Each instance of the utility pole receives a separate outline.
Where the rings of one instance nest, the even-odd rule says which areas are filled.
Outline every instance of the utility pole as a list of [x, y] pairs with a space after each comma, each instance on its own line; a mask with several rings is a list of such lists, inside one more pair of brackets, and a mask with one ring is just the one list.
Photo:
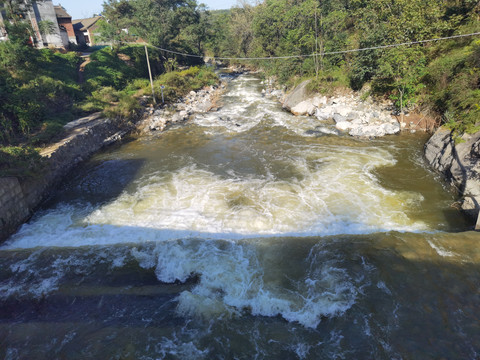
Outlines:
[[147, 45], [145, 45], [145, 50], [147, 63], [149, 74], [150, 81], [151, 85], [152, 92], [152, 96], [154, 104], [156, 104], [155, 94], [154, 90], [154, 86], [152, 76], [150, 64], [148, 52]]
[[315, 66], [316, 76], [316, 80], [318, 80], [319, 69], [318, 54], [318, 34], [317, 15], [317, 3], [315, 3]]

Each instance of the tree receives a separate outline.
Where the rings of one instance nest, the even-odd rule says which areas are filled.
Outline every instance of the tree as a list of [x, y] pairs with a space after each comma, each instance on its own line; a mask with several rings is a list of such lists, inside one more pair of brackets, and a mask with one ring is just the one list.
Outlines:
[[400, 113], [401, 121], [404, 122], [404, 108], [414, 103], [416, 95], [424, 86], [421, 81], [426, 71], [426, 58], [423, 52], [417, 47], [411, 48], [397, 48], [387, 51], [388, 57], [382, 57], [379, 62], [379, 66], [377, 74], [373, 81], [374, 85], [382, 89], [378, 92], [386, 92], [391, 94], [390, 97], [394, 102]]
[[232, 9], [230, 26], [235, 37], [232, 39], [234, 43], [237, 50], [237, 54], [243, 56], [248, 56], [250, 49], [250, 47], [254, 37], [254, 33], [252, 29], [252, 21], [254, 13], [253, 7], [246, 1], [240, 1], [238, 7]]
[[201, 4], [196, 10], [195, 15], [196, 17], [192, 23], [181, 30], [179, 35], [179, 39], [183, 42], [186, 49], [194, 51], [198, 55], [202, 54], [203, 50], [203, 46], [208, 39], [210, 35], [209, 30], [211, 27], [211, 17], [209, 12], [204, 4]]
[[[373, 0], [366, 2], [358, 0], [353, 2], [354, 6], [355, 27], [360, 37], [359, 47], [371, 47], [422, 40], [441, 36], [449, 27], [444, 20], [445, 4], [444, 0]], [[417, 46], [411, 49], [403, 47], [397, 49], [375, 50], [358, 53], [354, 58], [352, 84], [356, 88], [361, 88], [364, 82], [372, 80], [373, 89], [381, 93], [394, 89], [399, 94], [404, 94], [401, 99], [410, 94], [412, 89], [417, 88], [412, 79], [418, 79], [418, 83], [426, 63], [424, 46]], [[401, 82], [403, 86], [396, 86]], [[403, 83], [400, 79], [406, 79]]]
[[109, 0], [103, 3], [104, 9], [104, 15], [107, 21], [115, 30], [118, 35], [125, 29], [130, 33], [134, 33], [154, 45], [162, 47], [168, 47], [174, 43], [181, 30], [199, 21], [198, 5], [195, 0]]
[[0, 0], [0, 11], [5, 12], [7, 20], [12, 22], [17, 25], [22, 19], [25, 19], [28, 12], [31, 8], [34, 2], [41, 2], [45, 0]]
[[110, 0], [103, 3], [103, 13], [105, 20], [100, 20], [99, 25], [100, 39], [106, 42], [111, 42], [113, 47], [117, 49], [124, 43], [130, 40], [127, 30], [129, 26], [129, 19], [133, 14], [133, 9], [127, 0]]

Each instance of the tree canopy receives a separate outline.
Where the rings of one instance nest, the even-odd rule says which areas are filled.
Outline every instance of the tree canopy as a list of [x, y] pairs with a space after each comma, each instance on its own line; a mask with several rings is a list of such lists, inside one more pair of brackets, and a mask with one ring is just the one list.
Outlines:
[[127, 40], [127, 34], [135, 35], [155, 46], [177, 50], [192, 51], [200, 54], [202, 50], [202, 42], [204, 41], [207, 24], [206, 18], [201, 16], [206, 10], [204, 6], [199, 6], [195, 0], [107, 0], [103, 5], [104, 9], [103, 14], [106, 20], [103, 31], [104, 35], [115, 41], [121, 42]]

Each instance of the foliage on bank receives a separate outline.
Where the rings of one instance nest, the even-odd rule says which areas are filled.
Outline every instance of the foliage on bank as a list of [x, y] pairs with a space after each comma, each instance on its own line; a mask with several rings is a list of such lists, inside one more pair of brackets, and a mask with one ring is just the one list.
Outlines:
[[[87, 63], [78, 53], [72, 52], [64, 53], [49, 49], [35, 49], [28, 44], [28, 29], [20, 22], [17, 27], [10, 23], [10, 41], [0, 42], [0, 153], [0, 175], [29, 176], [39, 169], [30, 165], [39, 159], [37, 147], [48, 143], [63, 134], [63, 126], [69, 121], [96, 111], [102, 111], [106, 116], [127, 122], [141, 113], [140, 97], [147, 94], [146, 103], [151, 93], [144, 45], [133, 45], [106, 47], [91, 54]], [[167, 100], [174, 100], [175, 96], [183, 96], [186, 92], [210, 85], [218, 80], [211, 70], [197, 67], [183, 71], [173, 71], [185, 65], [180, 60], [166, 59], [158, 50], [150, 46], [149, 55], [152, 73], [156, 80], [156, 88], [159, 83], [166, 84]], [[174, 72], [165, 74], [168, 70]]]
[[37, 149], [30, 147], [24, 147], [10, 146], [8, 147], [0, 147], [0, 177], [7, 176], [13, 176], [23, 178], [31, 177], [40, 172], [44, 169], [44, 162]]
[[[212, 22], [214, 32], [208, 43], [207, 52], [230, 57], [273, 57], [337, 52], [351, 49], [366, 48], [476, 32], [480, 31], [480, 3], [476, 0], [390, 0], [351, 1], [325, 0], [265, 0], [255, 7], [246, 3], [226, 13], [216, 14]], [[435, 111], [449, 127], [459, 132], [470, 132], [478, 130], [480, 97], [479, 91], [478, 36], [424, 44], [356, 52], [263, 61], [251, 61], [255, 65], [265, 70], [266, 76], [274, 76], [281, 83], [292, 86], [302, 79], [311, 78], [311, 90], [327, 92], [336, 87], [346, 87], [357, 90], [367, 87], [372, 95], [389, 97], [396, 106], [399, 112], [416, 106]]]
[[164, 101], [171, 102], [179, 98], [184, 96], [190, 92], [199, 90], [207, 86], [211, 86], [217, 84], [219, 79], [215, 73], [211, 69], [204, 67], [201, 68], [197, 66], [181, 71], [174, 71], [166, 73], [157, 78], [154, 83], [154, 87], [156, 95], [158, 101], [161, 100], [161, 86], [164, 86]]

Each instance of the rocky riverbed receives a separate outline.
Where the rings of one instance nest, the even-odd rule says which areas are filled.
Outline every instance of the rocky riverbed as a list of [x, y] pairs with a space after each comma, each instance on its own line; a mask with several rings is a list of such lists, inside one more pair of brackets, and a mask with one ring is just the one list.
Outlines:
[[376, 103], [370, 100], [363, 100], [358, 96], [351, 94], [328, 97], [316, 94], [309, 94], [307, 87], [310, 81], [305, 81], [298, 86], [291, 92], [285, 95], [282, 91], [267, 88], [264, 92], [266, 96], [275, 96], [279, 98], [286, 110], [291, 111], [294, 115], [303, 116], [315, 116], [320, 122], [330, 121], [334, 120], [336, 128], [340, 131], [346, 132], [352, 136], [365, 137], [379, 137], [399, 133], [403, 127], [406, 128], [406, 123], [400, 124], [392, 114], [392, 109], [386, 104], [382, 104]]
[[[265, 96], [278, 98], [285, 109], [298, 116], [310, 116], [315, 117], [321, 122], [334, 122], [337, 130], [347, 133], [352, 136], [373, 138], [399, 133], [403, 130], [416, 131], [416, 125], [423, 121], [425, 132], [431, 129], [436, 120], [423, 116], [419, 121], [407, 123], [409, 119], [408, 115], [405, 122], [399, 122], [392, 112], [392, 107], [385, 103], [377, 103], [371, 100], [362, 100], [360, 96], [352, 94], [328, 97], [316, 94], [310, 94], [307, 88], [309, 81], [303, 82], [288, 94], [274, 87], [274, 82], [268, 80], [264, 82], [265, 88], [263, 92]], [[476, 228], [480, 231], [480, 219], [479, 215], [480, 207], [480, 132], [472, 135], [466, 134], [456, 141], [448, 129], [439, 128], [425, 145], [425, 157], [429, 165], [435, 170], [444, 176], [447, 181], [457, 189], [461, 198], [459, 205], [463, 212], [473, 218], [478, 218]]]
[[226, 81], [221, 81], [218, 86], [215, 85], [207, 87], [198, 91], [190, 91], [190, 93], [184, 97], [179, 99], [175, 103], [160, 107], [156, 109], [150, 109], [150, 115], [145, 117], [145, 119], [138, 123], [137, 127], [140, 132], [144, 134], [154, 131], [164, 131], [168, 126], [186, 121], [194, 114], [208, 112], [216, 107], [216, 101], [220, 95], [226, 88]]

